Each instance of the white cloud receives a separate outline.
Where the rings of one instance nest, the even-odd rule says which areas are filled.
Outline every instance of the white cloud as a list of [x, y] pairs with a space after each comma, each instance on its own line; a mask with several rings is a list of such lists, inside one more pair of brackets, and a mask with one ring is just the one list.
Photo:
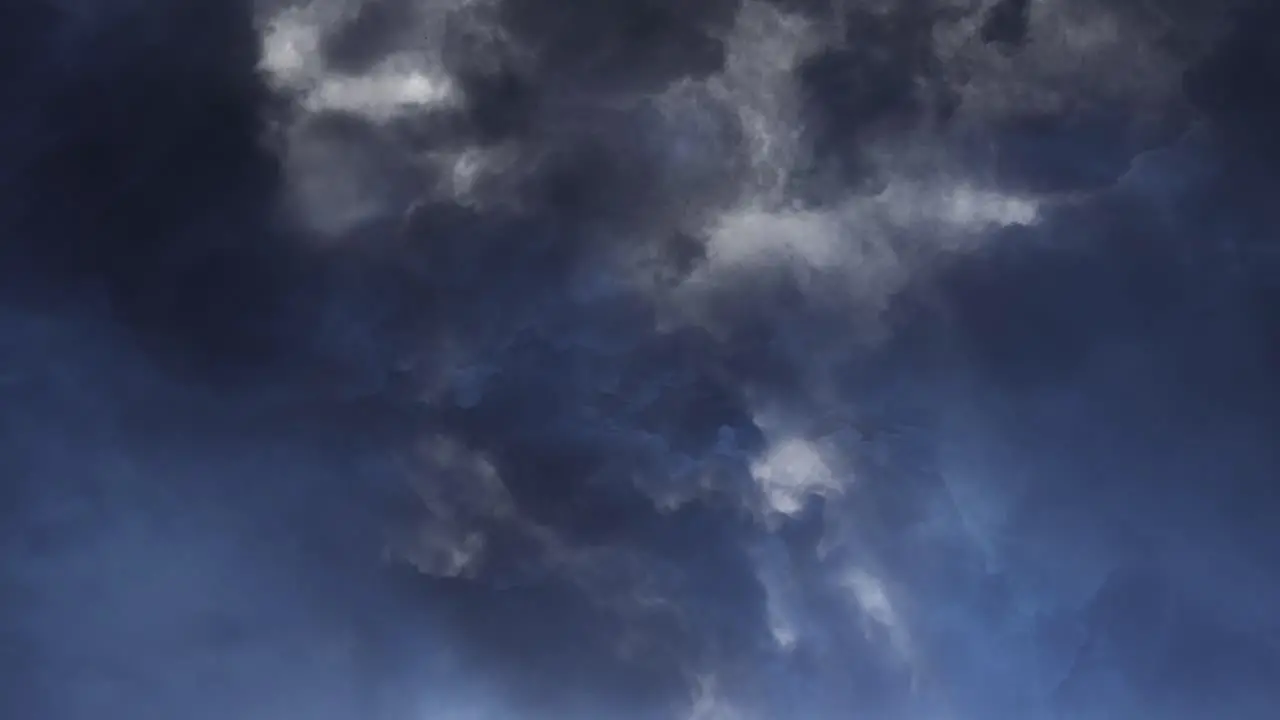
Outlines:
[[709, 235], [707, 249], [712, 268], [740, 268], [761, 267], [794, 262], [817, 269], [828, 269], [842, 263], [841, 239], [843, 234], [840, 219], [831, 213], [798, 209], [792, 210], [770, 211], [759, 208], [744, 208], [722, 216]]
[[909, 663], [912, 659], [911, 644], [908, 629], [889, 593], [883, 580], [879, 577], [862, 568], [854, 567], [846, 572], [839, 584], [850, 593], [851, 598], [865, 620], [882, 628], [887, 632], [890, 647], [898, 659]]
[[810, 496], [835, 494], [843, 488], [826, 460], [823, 450], [813, 442], [799, 438], [788, 438], [772, 445], [764, 455], [751, 464], [751, 474], [762, 491], [770, 509], [774, 512], [792, 516], [799, 513]]
[[405, 114], [431, 109], [454, 101], [457, 95], [452, 79], [437, 70], [433, 70], [423, 58], [407, 55], [390, 59], [365, 75], [327, 75], [304, 97], [303, 104], [310, 112], [338, 111], [361, 115], [371, 120], [384, 121]]
[[302, 107], [311, 112], [338, 111], [359, 115], [371, 121], [385, 121], [406, 113], [418, 112], [455, 101], [458, 94], [451, 79], [443, 72], [432, 48], [391, 55], [365, 74], [352, 74], [337, 72], [328, 67], [321, 53], [321, 38], [345, 18], [344, 14], [317, 3], [303, 8], [289, 8], [267, 22], [262, 37], [262, 70], [278, 88], [299, 95]]

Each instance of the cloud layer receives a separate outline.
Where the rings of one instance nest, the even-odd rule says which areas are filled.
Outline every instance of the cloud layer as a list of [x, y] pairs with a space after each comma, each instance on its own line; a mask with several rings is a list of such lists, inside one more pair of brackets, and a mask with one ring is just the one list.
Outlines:
[[1259, 28], [1275, 27], [1271, 11], [1218, 4], [952, 0], [767, 0], [559, 4], [534, 0], [270, 0], [167, 7], [45, 1], [4, 12], [0, 86], [10, 100], [1, 144], [0, 471], [4, 479], [1, 585], [5, 716], [39, 718], [522, 718], [911, 720], [1271, 717], [1280, 662], [1280, 555], [1268, 487], [1276, 472], [1277, 263], [1269, 96], [1280, 68]]

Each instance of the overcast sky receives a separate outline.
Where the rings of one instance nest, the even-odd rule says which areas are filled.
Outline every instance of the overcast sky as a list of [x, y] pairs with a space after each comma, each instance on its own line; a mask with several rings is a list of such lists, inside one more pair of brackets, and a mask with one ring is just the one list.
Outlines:
[[28, 0], [0, 12], [0, 716], [24, 720], [1250, 720], [1276, 717], [1280, 674], [1280, 237], [1280, 52], [1277, 11], [1193, 0], [279, 0], [164, 3]]

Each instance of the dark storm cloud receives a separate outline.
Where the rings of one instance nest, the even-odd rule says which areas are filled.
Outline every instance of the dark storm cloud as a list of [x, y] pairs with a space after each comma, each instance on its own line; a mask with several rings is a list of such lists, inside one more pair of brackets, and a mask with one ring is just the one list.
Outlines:
[[1267, 141], [1265, 16], [1151, 3], [867, 2], [554, 3], [365, 1], [137, 7], [35, 2], [4, 13], [5, 171], [0, 445], [5, 484], [5, 710], [28, 718], [310, 717], [837, 718], [1267, 717], [1274, 701], [1277, 546], [1262, 488], [1275, 473], [1275, 261]]

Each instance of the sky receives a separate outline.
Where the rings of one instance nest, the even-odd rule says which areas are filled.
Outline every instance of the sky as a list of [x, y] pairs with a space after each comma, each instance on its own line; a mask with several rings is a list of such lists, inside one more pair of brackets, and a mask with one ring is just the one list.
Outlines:
[[1280, 48], [1271, 39], [1280, 11], [1253, 0], [642, 0], [233, 0], [165, 3], [33, 0], [0, 10], [0, 687], [0, 717], [43, 720], [1264, 720], [1280, 707], [1280, 445], [1280, 172]]

